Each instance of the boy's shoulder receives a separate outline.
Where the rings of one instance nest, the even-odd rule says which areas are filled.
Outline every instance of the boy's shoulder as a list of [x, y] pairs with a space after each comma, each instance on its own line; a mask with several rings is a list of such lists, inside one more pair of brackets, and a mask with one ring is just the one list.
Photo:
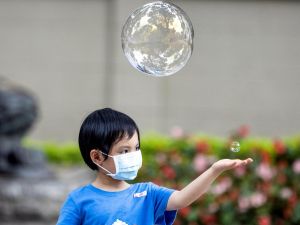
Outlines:
[[69, 193], [69, 197], [73, 198], [77, 198], [81, 196], [83, 196], [84, 193], [89, 192], [89, 186], [92, 184], [86, 184], [88, 185], [81, 186], [74, 189]]
[[134, 185], [137, 189], [144, 188], [151, 189], [157, 187], [157, 185], [151, 182], [141, 182], [139, 183], [135, 183]]

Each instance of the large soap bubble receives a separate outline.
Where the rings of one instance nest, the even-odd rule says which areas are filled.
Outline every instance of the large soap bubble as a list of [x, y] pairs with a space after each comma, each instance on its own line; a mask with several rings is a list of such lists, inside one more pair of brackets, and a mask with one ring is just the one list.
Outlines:
[[193, 46], [193, 39], [194, 33], [192, 24], [186, 13], [179, 7], [171, 3], [163, 1], [156, 1], [145, 5], [133, 12], [127, 20], [123, 28], [121, 37], [122, 39], [122, 47], [125, 55], [133, 67], [134, 67], [140, 71], [153, 76], [166, 76], [174, 74], [184, 67], [192, 54]]

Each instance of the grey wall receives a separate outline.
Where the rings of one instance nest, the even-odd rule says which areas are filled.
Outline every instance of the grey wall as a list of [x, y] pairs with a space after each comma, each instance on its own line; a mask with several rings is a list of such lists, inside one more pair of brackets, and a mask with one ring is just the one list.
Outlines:
[[231, 130], [243, 124], [249, 124], [253, 135], [260, 135], [272, 137], [296, 134], [300, 132], [300, 2], [291, 1], [173, 1], [187, 12], [193, 23], [195, 34], [193, 55], [187, 65], [174, 76], [159, 78], [145, 76], [130, 66], [122, 52], [120, 38], [122, 26], [132, 11], [149, 1], [133, 0], [0, 0], [0, 73], [11, 80], [32, 90], [38, 97], [41, 110], [41, 115], [30, 135], [37, 139], [75, 140], [82, 120], [90, 111], [107, 106], [115, 108], [131, 115], [139, 125], [142, 131], [156, 130], [167, 133], [176, 124], [188, 132], [203, 132], [218, 135], [228, 135]]

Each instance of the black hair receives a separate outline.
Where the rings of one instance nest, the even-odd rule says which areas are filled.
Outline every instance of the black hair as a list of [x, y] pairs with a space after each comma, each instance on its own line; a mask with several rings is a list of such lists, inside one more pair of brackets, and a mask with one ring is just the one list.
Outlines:
[[[125, 137], [131, 138], [136, 131], [138, 135], [138, 140], [140, 143], [140, 137], [139, 130], [134, 120], [127, 115], [123, 113], [117, 111], [110, 108], [104, 108], [93, 112], [86, 117], [81, 126], [78, 139], [80, 151], [83, 158], [86, 164], [93, 170], [97, 170], [97, 166], [93, 162], [90, 157], [90, 151], [94, 149], [100, 149], [103, 153], [108, 154], [111, 149], [112, 145], [116, 143]], [[103, 156], [107, 159], [106, 155]]]

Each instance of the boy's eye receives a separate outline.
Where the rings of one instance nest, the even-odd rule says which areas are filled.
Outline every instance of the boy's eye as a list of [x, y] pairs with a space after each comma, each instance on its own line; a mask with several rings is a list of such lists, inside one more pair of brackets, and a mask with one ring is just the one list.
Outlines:
[[125, 150], [122, 150], [121, 154], [125, 154], [129, 152], [129, 150], [127, 149], [123, 149]]
[[[121, 154], [125, 154], [131, 152], [131, 150], [129, 149], [123, 149], [118, 153]], [[137, 151], [141, 149], [139, 148], [141, 147], [137, 146], [135, 147], [135, 151]]]

